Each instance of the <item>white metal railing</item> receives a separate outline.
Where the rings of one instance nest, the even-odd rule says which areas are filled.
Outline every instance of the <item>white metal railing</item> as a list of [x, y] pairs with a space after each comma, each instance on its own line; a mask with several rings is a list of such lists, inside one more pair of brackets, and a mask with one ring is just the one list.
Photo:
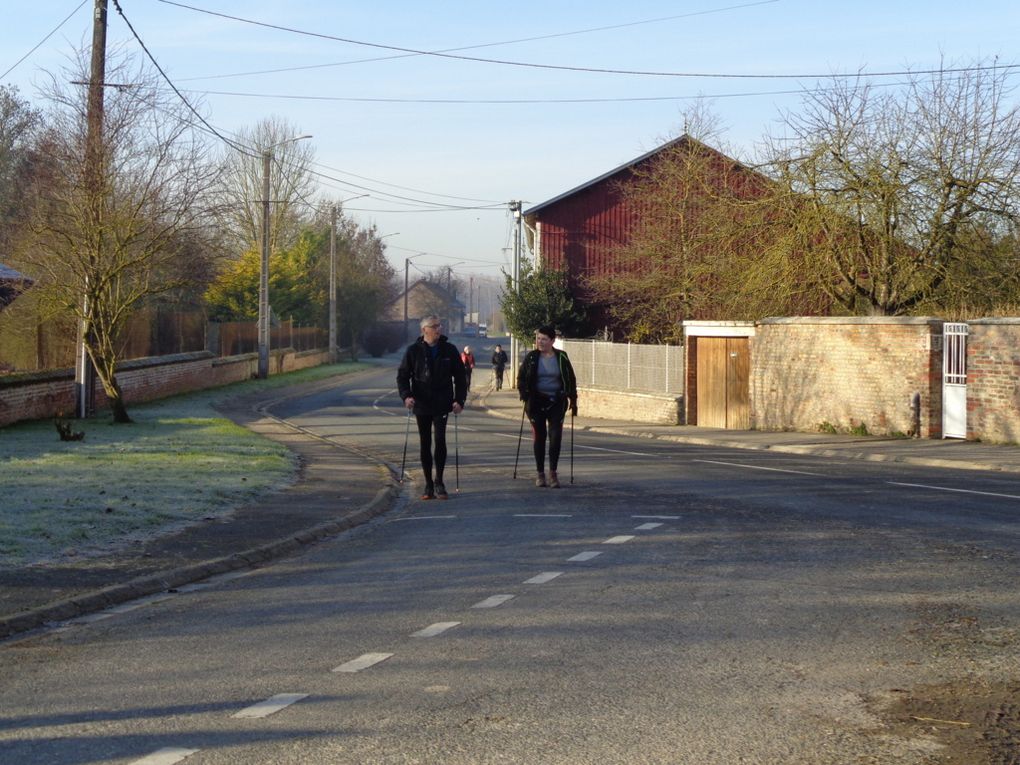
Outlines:
[[556, 345], [567, 352], [575, 372], [579, 386], [607, 389], [682, 395], [684, 391], [684, 364], [683, 347], [674, 345], [649, 345], [588, 340], [559, 340]]

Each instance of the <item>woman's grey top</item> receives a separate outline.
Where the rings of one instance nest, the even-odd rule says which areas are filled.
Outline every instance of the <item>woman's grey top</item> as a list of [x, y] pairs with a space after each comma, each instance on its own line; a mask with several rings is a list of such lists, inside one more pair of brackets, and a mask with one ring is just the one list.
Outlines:
[[538, 392], [546, 396], [553, 397], [562, 390], [562, 384], [558, 362], [556, 356], [546, 357], [540, 354], [537, 372], [538, 372], [537, 387]]

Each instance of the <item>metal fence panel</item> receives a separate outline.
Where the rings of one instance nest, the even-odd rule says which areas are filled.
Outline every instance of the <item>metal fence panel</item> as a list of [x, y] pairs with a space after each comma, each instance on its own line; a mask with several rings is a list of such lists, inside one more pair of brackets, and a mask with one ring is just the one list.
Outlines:
[[586, 387], [681, 395], [684, 391], [683, 346], [626, 344], [584, 340], [561, 340], [561, 346], [569, 355], [580, 385]]

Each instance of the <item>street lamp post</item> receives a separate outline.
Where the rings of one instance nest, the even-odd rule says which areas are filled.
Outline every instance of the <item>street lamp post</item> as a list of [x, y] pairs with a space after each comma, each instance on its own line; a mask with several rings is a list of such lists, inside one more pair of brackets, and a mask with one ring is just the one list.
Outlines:
[[425, 254], [424, 252], [417, 255], [405, 258], [405, 277], [404, 284], [403, 307], [404, 335], [404, 339], [405, 343], [409, 342], [408, 323], [408, 301], [409, 279], [409, 267], [412, 260]]
[[262, 239], [258, 315], [258, 359], [257, 378], [264, 379], [268, 378], [270, 343], [269, 312], [269, 290], [270, 220], [269, 212], [270, 200], [270, 172], [273, 149], [300, 140], [313, 137], [310, 135], [303, 135], [281, 141], [262, 150], [263, 187], [262, 212]]
[[338, 206], [346, 202], [369, 196], [367, 193], [343, 200], [331, 206], [330, 251], [329, 274], [329, 363], [334, 364], [338, 359], [337, 314], [337, 273], [336, 250], [336, 231], [338, 212]]

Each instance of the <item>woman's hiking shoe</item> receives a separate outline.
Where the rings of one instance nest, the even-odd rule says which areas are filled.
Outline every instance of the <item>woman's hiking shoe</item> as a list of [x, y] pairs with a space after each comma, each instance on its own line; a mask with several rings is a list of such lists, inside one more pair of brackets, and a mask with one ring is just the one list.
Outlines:
[[444, 484], [441, 482], [437, 482], [435, 485], [435, 497], [441, 500], [445, 500], [449, 499], [447, 491]]
[[537, 478], [536, 476], [535, 483], [536, 487], [547, 487], [546, 477], [544, 471], [537, 473]]
[[430, 484], [426, 486], [424, 491], [421, 496], [421, 500], [431, 500], [436, 498], [435, 487]]
[[548, 486], [551, 488], [560, 488], [561, 486], [555, 471], [551, 471], [549, 477]]

